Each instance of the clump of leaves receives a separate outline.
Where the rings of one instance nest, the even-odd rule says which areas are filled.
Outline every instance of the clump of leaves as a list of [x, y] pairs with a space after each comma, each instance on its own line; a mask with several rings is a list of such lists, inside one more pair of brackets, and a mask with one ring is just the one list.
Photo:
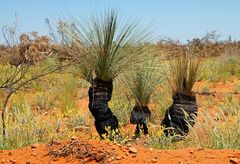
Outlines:
[[107, 10], [103, 15], [92, 17], [85, 22], [81, 22], [76, 20], [70, 23], [68, 23], [61, 21], [58, 27], [59, 31], [62, 35], [62, 37], [67, 58], [76, 62], [77, 62], [80, 68], [79, 74], [85, 79], [90, 82], [95, 78], [101, 79], [107, 81], [115, 79], [118, 75], [127, 71], [128, 70], [135, 68], [135, 66], [144, 61], [149, 57], [144, 54], [147, 47], [143, 43], [148, 41], [150, 35], [149, 31], [144, 28], [139, 27], [137, 22], [132, 23], [126, 22], [126, 23], [120, 20], [118, 15], [115, 11], [111, 10]]
[[158, 60], [151, 60], [153, 61], [148, 61], [143, 63], [136, 71], [135, 74], [127, 75], [129, 76], [125, 79], [125, 83], [128, 89], [128, 92], [131, 98], [132, 97], [135, 101], [135, 103], [142, 106], [146, 106], [149, 104], [151, 97], [152, 95], [153, 97], [154, 92], [159, 84], [161, 83], [163, 79], [163, 75], [160, 68], [160, 64]]
[[167, 78], [170, 84], [173, 91], [174, 92], [181, 92], [190, 95], [192, 94], [192, 88], [194, 84], [199, 78], [201, 74], [203, 61], [203, 56], [205, 55], [203, 50], [204, 48], [200, 39], [194, 39], [190, 42], [189, 42], [184, 51], [175, 59], [169, 61], [167, 67], [168, 65], [168, 69], [166, 70]]

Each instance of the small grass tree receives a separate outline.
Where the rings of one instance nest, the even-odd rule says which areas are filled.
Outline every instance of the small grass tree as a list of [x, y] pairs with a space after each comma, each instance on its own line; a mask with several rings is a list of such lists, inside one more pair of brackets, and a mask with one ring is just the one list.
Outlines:
[[135, 69], [137, 65], [146, 60], [147, 56], [144, 54], [145, 46], [141, 45], [149, 40], [149, 30], [140, 27], [137, 22], [130, 23], [120, 20], [118, 14], [112, 10], [107, 10], [103, 15], [91, 17], [85, 22], [80, 22], [75, 20], [71, 23], [67, 23], [61, 22], [58, 27], [60, 33], [64, 41], [65, 52], [67, 52], [68, 59], [74, 60], [80, 68], [78, 73], [91, 84], [88, 94], [89, 94], [89, 108], [95, 119], [95, 126], [97, 131], [100, 135], [102, 137], [109, 134], [109, 129], [115, 132], [118, 128], [118, 121], [117, 119], [108, 106], [108, 102], [110, 101], [112, 96], [113, 82], [119, 75], [127, 72], [128, 70]]
[[186, 45], [185, 50], [186, 51], [182, 51], [176, 59], [169, 60], [166, 72], [167, 78], [170, 85], [172, 89], [173, 95], [173, 104], [167, 109], [165, 117], [163, 121], [162, 120], [162, 125], [166, 127], [165, 134], [170, 135], [174, 135], [176, 134], [181, 136], [185, 136], [189, 131], [189, 126], [193, 126], [196, 118], [198, 109], [195, 95], [192, 91], [193, 86], [198, 79], [202, 70], [203, 58], [205, 55], [203, 40], [198, 39], [194, 39]]
[[154, 93], [157, 88], [162, 81], [163, 79], [163, 75], [161, 71], [159, 61], [155, 59], [155, 60], [148, 61], [143, 63], [135, 72], [135, 74], [128, 75], [129, 77], [125, 81], [126, 87], [127, 85], [129, 95], [134, 99], [135, 103], [135, 105], [131, 113], [130, 122], [137, 125], [136, 128], [135, 134], [137, 137], [140, 133], [140, 129], [141, 131], [142, 129], [144, 134], [148, 134], [147, 121], [150, 117], [151, 116], [151, 112], [148, 106], [150, 102], [152, 96], [154, 96]]

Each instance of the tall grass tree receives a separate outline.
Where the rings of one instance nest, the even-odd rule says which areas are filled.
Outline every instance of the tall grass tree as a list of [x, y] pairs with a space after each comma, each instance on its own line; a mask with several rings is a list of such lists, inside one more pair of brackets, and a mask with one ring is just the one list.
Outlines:
[[59, 28], [63, 39], [64, 37], [64, 47], [68, 60], [74, 60], [79, 67], [79, 74], [91, 84], [88, 92], [89, 96], [89, 108], [95, 119], [95, 126], [97, 131], [102, 138], [105, 135], [109, 135], [109, 131], [117, 131], [118, 127], [118, 121], [116, 117], [108, 106], [108, 102], [111, 100], [113, 87], [113, 80], [116, 80], [119, 75], [133, 69], [149, 57], [144, 54], [146, 47], [143, 43], [149, 41], [149, 30], [140, 27], [138, 22], [128, 23], [131, 21], [126, 21], [120, 20], [117, 12], [109, 9], [102, 15], [94, 16], [86, 21], [77, 21], [75, 18], [72, 23], [67, 23], [61, 22]]
[[193, 86], [200, 76], [202, 71], [203, 60], [205, 55], [203, 40], [199, 39], [194, 39], [188, 43], [185, 47], [185, 51], [181, 51], [178, 57], [169, 61], [167, 66], [166, 73], [168, 81], [172, 89], [173, 97], [172, 95], [173, 103], [167, 110], [164, 118], [161, 124], [166, 127], [164, 131], [166, 135], [170, 135], [177, 136], [181, 138], [186, 136], [189, 131], [189, 127], [194, 125], [198, 110], [197, 102], [196, 97], [192, 90]]

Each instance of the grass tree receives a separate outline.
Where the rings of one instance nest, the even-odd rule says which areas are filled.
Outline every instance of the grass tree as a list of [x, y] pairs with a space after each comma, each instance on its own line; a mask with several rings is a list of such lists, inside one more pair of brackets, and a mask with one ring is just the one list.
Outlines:
[[194, 125], [198, 110], [196, 99], [196, 97], [192, 90], [193, 86], [198, 79], [200, 75], [203, 62], [204, 50], [203, 41], [199, 39], [193, 39], [186, 47], [185, 51], [182, 51], [176, 59], [169, 60], [167, 67], [166, 73], [168, 81], [172, 89], [173, 95], [173, 104], [167, 109], [164, 120], [162, 121], [162, 125], [166, 127], [165, 134], [170, 135], [176, 135], [185, 136], [189, 131], [189, 127]]
[[151, 112], [148, 105], [149, 105], [152, 96], [154, 96], [154, 93], [157, 88], [161, 82], [163, 78], [163, 73], [162, 75], [159, 65], [159, 61], [155, 60], [145, 62], [137, 69], [135, 74], [131, 74], [125, 81], [126, 85], [128, 89], [128, 92], [135, 102], [135, 105], [131, 113], [130, 122], [137, 125], [136, 127], [135, 134], [137, 136], [139, 135], [141, 130], [142, 130], [144, 134], [148, 134], [147, 120], [151, 117]]
[[65, 50], [69, 59], [75, 60], [80, 69], [79, 74], [91, 84], [88, 92], [89, 96], [89, 108], [95, 119], [95, 126], [97, 131], [101, 137], [110, 134], [109, 131], [116, 131], [118, 128], [118, 121], [116, 117], [108, 106], [108, 102], [111, 100], [113, 87], [113, 82], [120, 74], [124, 74], [129, 70], [135, 69], [138, 64], [146, 60], [147, 56], [144, 55], [145, 47], [143, 43], [148, 41], [149, 37], [149, 30], [142, 28], [135, 22], [131, 23], [120, 20], [118, 14], [112, 10], [107, 10], [103, 15], [91, 17], [86, 21], [80, 22], [74, 19], [73, 23], [60, 23], [60, 31], [65, 41]]

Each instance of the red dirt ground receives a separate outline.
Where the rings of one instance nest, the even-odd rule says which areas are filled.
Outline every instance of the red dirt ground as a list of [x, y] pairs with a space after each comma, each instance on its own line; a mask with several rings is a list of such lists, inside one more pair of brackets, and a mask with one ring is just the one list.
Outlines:
[[[240, 158], [240, 150], [232, 150], [228, 149], [220, 150], [215, 150], [199, 148], [189, 148], [174, 150], [155, 150], [143, 148], [141, 145], [128, 146], [124, 146], [108, 142], [102, 141], [91, 140], [87, 141], [76, 139], [62, 142], [57, 142], [51, 145], [41, 144], [35, 144], [31, 146], [15, 150], [10, 150], [0, 151], [0, 162], [5, 163], [15, 163], [24, 164], [29, 163], [33, 164], [42, 163], [125, 163], [133, 164], [136, 163], [140, 164], [143, 163], [163, 163], [170, 164], [197, 163], [219, 164], [222, 163], [237, 163]], [[78, 156], [74, 153], [64, 158], [55, 156], [53, 154], [58, 151], [58, 156], [61, 148], [65, 147], [77, 142], [81, 143], [78, 148], [83, 149], [89, 153], [85, 156]], [[138, 151], [132, 154], [130, 150], [134, 148]], [[79, 152], [84, 152], [83, 150], [79, 150]], [[78, 151], [73, 149], [76, 153]]]
[[[135, 163], [139, 164], [152, 163], [160, 163], [164, 164], [173, 163], [179, 164], [188, 163], [202, 163], [213, 164], [230, 163], [235, 164], [240, 163], [240, 150], [227, 149], [219, 150], [215, 150], [199, 148], [187, 148], [175, 150], [158, 150], [145, 148], [140, 144], [125, 146], [105, 141], [89, 140], [84, 139], [84, 136], [79, 138], [72, 138], [72, 140], [68, 141], [53, 142], [49, 144], [36, 144], [15, 150], [0, 150], [0, 163], [32, 164], [45, 163], [114, 163], [119, 163], [128, 164]], [[240, 84], [240, 80], [235, 80], [224, 83], [209, 83], [205, 81], [196, 83], [194, 90], [198, 93], [200, 93], [202, 88], [207, 84], [210, 88], [210, 92], [215, 94], [212, 98], [217, 101], [224, 101], [222, 94], [227, 93], [235, 94], [234, 91], [234, 85]], [[201, 109], [201, 103], [204, 103], [204, 100], [210, 97], [203, 95], [196, 95], [199, 100], [200, 111]], [[77, 102], [82, 106], [87, 106], [86, 101], [82, 102]], [[131, 152], [132, 149], [138, 152]]]

